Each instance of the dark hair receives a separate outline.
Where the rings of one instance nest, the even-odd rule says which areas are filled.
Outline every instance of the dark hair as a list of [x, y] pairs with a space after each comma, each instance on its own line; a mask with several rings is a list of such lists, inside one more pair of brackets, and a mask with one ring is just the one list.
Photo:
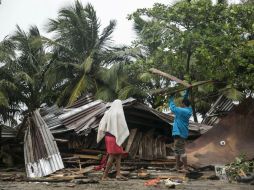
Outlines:
[[190, 103], [189, 99], [183, 99], [182, 102], [185, 106], [189, 107], [191, 103]]

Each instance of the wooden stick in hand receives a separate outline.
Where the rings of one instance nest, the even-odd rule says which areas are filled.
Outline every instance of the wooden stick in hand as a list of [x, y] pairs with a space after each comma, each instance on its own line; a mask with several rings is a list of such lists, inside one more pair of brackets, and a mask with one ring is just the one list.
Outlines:
[[174, 76], [163, 72], [157, 69], [153, 68], [152, 68], [148, 70], [150, 71], [150, 72], [154, 74], [157, 74], [166, 78], [174, 81], [183, 85], [188, 88], [192, 87], [191, 86], [191, 85], [181, 80]]

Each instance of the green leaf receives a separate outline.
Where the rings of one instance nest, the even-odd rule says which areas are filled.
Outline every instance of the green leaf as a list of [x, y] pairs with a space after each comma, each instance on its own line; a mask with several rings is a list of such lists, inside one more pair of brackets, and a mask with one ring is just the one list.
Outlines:
[[142, 73], [139, 77], [141, 81], [145, 82], [149, 82], [152, 78], [152, 75], [150, 73], [146, 72], [147, 73]]
[[21, 82], [23, 81], [27, 83], [29, 85], [34, 85], [34, 81], [26, 72], [20, 71], [16, 73], [17, 78], [16, 79]]
[[116, 93], [115, 95], [114, 91], [109, 88], [105, 87], [100, 87], [96, 93], [95, 96], [98, 100], [99, 99], [106, 101], [113, 101], [116, 97]]
[[4, 93], [0, 91], [0, 106], [6, 107], [7, 108], [9, 106], [8, 99], [4, 94]]
[[129, 86], [124, 87], [120, 92], [118, 97], [121, 99], [127, 99], [133, 90], [133, 86], [129, 85]]
[[240, 91], [239, 91], [235, 88], [230, 85], [227, 86], [227, 87], [221, 90], [223, 95], [224, 95], [228, 98], [234, 101], [241, 101], [244, 97], [244, 93]]
[[246, 43], [250, 46], [253, 46], [254, 44], [254, 40], [251, 40]]
[[87, 86], [87, 82], [85, 74], [80, 78], [80, 80], [79, 81], [74, 88], [75, 89], [73, 89], [68, 102], [68, 105], [72, 105], [80, 96], [83, 93]]
[[84, 68], [85, 73], [89, 73], [91, 71], [93, 63], [93, 60], [92, 55], [89, 55], [85, 60], [83, 64], [81, 64], [85, 67]]
[[17, 89], [16, 85], [13, 83], [4, 79], [2, 80], [0, 80], [0, 90], [3, 89], [1, 90], [10, 91], [16, 91]]

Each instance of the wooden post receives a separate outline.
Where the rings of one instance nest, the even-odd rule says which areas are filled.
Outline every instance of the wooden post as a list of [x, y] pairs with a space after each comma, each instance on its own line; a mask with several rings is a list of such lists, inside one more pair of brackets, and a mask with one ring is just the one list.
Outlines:
[[81, 163], [79, 158], [79, 166], [80, 172], [82, 169]]

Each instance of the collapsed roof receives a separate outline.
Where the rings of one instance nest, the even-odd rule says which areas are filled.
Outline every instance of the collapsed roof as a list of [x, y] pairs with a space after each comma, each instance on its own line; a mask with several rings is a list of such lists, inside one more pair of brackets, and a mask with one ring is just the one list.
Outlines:
[[217, 124], [221, 118], [229, 113], [235, 106], [235, 105], [231, 99], [229, 99], [223, 95], [221, 95], [212, 105], [210, 109], [205, 115], [201, 123], [204, 124], [212, 126]]
[[[97, 100], [95, 101], [85, 102], [85, 104], [79, 104], [79, 108], [75, 103], [74, 107], [69, 107], [66, 109], [61, 109], [54, 105], [53, 107], [41, 109], [40, 113], [47, 124], [49, 128], [53, 134], [64, 133], [70, 131], [75, 131], [79, 135], [88, 135], [93, 129], [96, 131], [99, 125], [99, 123], [106, 110], [110, 107], [110, 103], [106, 103], [101, 100]], [[160, 130], [164, 130], [165, 135], [170, 135], [170, 121], [168, 115], [157, 111], [145, 105], [138, 102], [134, 98], [129, 98], [129, 99], [122, 101], [126, 119], [127, 123], [130, 128], [134, 128], [137, 127], [141, 128], [145, 127], [146, 130], [156, 127]]]
[[0, 137], [3, 138], [15, 138], [16, 136], [17, 132], [14, 128], [4, 125], [0, 125]]

